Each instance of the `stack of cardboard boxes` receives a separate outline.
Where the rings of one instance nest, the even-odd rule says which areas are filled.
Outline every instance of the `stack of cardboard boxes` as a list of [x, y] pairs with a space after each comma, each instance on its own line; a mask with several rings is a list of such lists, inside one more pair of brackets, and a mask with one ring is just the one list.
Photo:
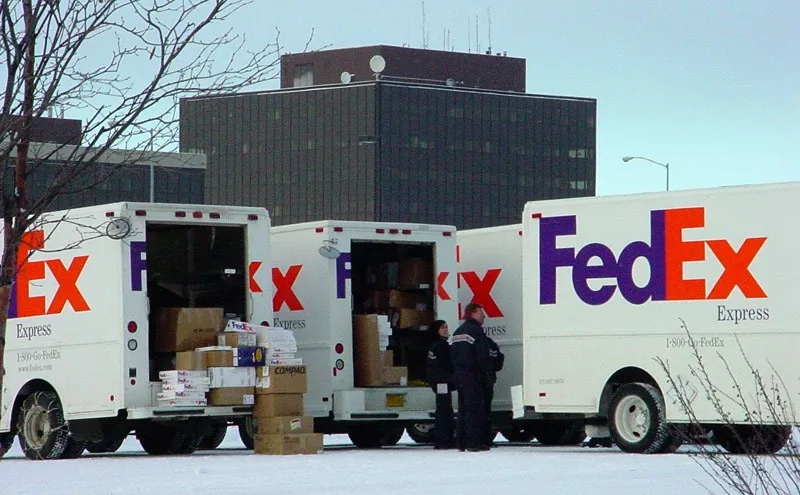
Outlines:
[[353, 315], [353, 336], [355, 353], [357, 357], [354, 361], [354, 373], [355, 387], [378, 387], [392, 385], [407, 386], [407, 367], [395, 367], [393, 352], [386, 349], [389, 335], [391, 334], [391, 327], [387, 315]]
[[255, 454], [273, 455], [315, 454], [323, 452], [323, 435], [314, 433], [313, 418], [304, 416], [304, 406], [303, 395], [307, 390], [307, 368], [303, 364], [302, 359], [295, 356], [297, 349], [293, 331], [271, 328], [259, 329], [259, 343], [266, 349], [267, 365], [256, 369], [256, 395], [254, 413], [256, 427]]

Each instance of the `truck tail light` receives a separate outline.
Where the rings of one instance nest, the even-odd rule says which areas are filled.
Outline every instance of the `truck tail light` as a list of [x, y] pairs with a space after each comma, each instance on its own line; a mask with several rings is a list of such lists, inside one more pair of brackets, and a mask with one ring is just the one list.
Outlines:
[[127, 346], [130, 351], [136, 351], [138, 348], [138, 344], [137, 340], [133, 339], [131, 339], [127, 342]]
[[194, 211], [192, 215], [194, 219], [199, 219], [203, 217], [203, 213], [198, 211]]
[[146, 216], [146, 211], [144, 210], [136, 210], [135, 213], [136, 216]]
[[339, 343], [338, 342], [335, 346], [335, 351], [337, 354], [341, 354], [344, 352], [344, 348], [343, 344]]
[[262, 321], [261, 324], [261, 326], [269, 327], [270, 326], [268, 321]]
[[138, 330], [138, 326], [136, 322], [134, 321], [130, 321], [127, 326], [127, 328], [130, 333], [134, 333]]
[[254, 221], [258, 220], [258, 215], [256, 214], [248, 214], [247, 218], [248, 218], [249, 221]]
[[186, 216], [186, 212], [184, 211], [176, 211], [175, 213], [175, 217], [178, 218], [185, 218]]
[[403, 231], [402, 229], [402, 234], [406, 235], [410, 235], [412, 232], [412, 231], [408, 229], [404, 229]]
[[443, 232], [443, 236], [447, 237], [451, 237], [452, 236], [452, 232]]
[[212, 219], [220, 219], [221, 216], [220, 213], [216, 212], [213, 212], [209, 214], [209, 217]]

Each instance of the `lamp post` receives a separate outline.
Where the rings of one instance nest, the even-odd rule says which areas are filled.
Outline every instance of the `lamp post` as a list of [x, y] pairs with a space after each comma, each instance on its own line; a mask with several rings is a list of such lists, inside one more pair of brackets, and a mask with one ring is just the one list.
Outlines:
[[623, 162], [628, 162], [635, 159], [641, 159], [655, 164], [665, 168], [666, 170], [666, 190], [669, 191], [669, 163], [661, 163], [645, 157], [639, 156], [626, 156], [622, 158]]

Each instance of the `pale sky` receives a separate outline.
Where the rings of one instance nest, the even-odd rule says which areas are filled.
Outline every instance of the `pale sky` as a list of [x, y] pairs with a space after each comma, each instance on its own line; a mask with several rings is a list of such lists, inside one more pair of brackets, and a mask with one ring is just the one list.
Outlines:
[[[800, 31], [800, 0], [721, 1], [583, 0], [524, 1], [426, 0], [424, 9], [430, 48], [443, 49], [443, 29], [450, 29], [454, 50], [467, 52], [469, 17], [472, 21], [471, 43], [475, 51], [475, 16], [479, 16], [481, 49], [488, 46], [487, 7], [491, 8], [491, 49], [527, 59], [527, 92], [592, 97], [598, 100], [597, 156], [598, 194], [658, 191], [665, 187], [664, 168], [642, 161], [621, 162], [623, 155], [641, 155], [670, 164], [670, 189], [800, 180], [800, 162], [794, 153], [800, 146]], [[243, 16], [241, 30], [251, 36], [274, 36], [274, 27], [280, 28], [286, 51], [301, 51], [311, 28], [315, 28], [314, 47], [329, 45], [333, 48], [378, 44], [422, 46], [422, 2], [418, 0], [324, 0], [279, 3], [260, 0], [246, 8], [257, 15]]]

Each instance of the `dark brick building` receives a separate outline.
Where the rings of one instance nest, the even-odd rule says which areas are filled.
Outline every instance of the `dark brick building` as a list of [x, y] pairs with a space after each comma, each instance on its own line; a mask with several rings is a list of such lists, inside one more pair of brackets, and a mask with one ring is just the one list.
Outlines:
[[[596, 99], [525, 94], [525, 61], [509, 57], [443, 52], [381, 46], [284, 56], [282, 60], [282, 90], [187, 99], [181, 102], [180, 150], [207, 154], [206, 201], [212, 203], [267, 206], [276, 225], [328, 218], [356, 220], [395, 221], [453, 224], [462, 229], [520, 222], [523, 205], [528, 200], [593, 195], [595, 190], [595, 135]], [[369, 59], [382, 53], [387, 66], [377, 78], [370, 69]], [[342, 71], [351, 75], [349, 84], [340, 82]]]

